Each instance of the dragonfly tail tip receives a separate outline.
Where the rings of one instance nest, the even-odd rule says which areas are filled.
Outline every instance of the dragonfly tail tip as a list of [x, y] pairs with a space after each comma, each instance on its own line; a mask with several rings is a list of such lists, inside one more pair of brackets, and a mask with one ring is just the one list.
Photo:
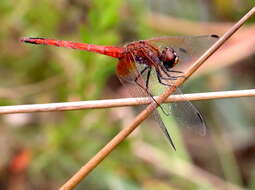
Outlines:
[[28, 37], [24, 37], [20, 39], [20, 42], [26, 43], [37, 44], [38, 44], [37, 40], [44, 40], [44, 38], [40, 38]]
[[21, 38], [19, 41], [21, 42], [25, 42], [29, 39], [26, 37]]

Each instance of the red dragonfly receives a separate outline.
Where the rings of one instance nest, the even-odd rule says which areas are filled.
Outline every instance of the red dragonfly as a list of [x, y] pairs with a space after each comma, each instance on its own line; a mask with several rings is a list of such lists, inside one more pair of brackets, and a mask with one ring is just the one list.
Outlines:
[[[82, 50], [98, 53], [120, 59], [116, 69], [117, 74], [120, 80], [130, 91], [132, 96], [150, 96], [155, 102], [154, 95], [159, 95], [169, 86], [174, 85], [174, 81], [180, 77], [183, 77], [182, 74], [189, 65], [207, 49], [218, 39], [218, 35], [209, 35], [207, 36], [185, 37], [162, 37], [146, 40], [142, 40], [129, 43], [122, 47], [97, 45], [50, 39], [40, 38], [34, 38], [30, 37], [21, 39], [21, 41], [26, 43], [50, 45]], [[161, 109], [154, 110], [154, 115], [160, 126], [173, 148], [175, 149], [175, 146], [162, 119], [162, 111], [167, 115], [172, 112], [179, 124], [191, 129], [200, 134], [204, 135], [206, 131], [206, 126], [203, 117], [191, 102], [187, 101], [186, 101], [176, 103], [158, 105]], [[181, 92], [178, 88], [175, 93], [181, 94]]]

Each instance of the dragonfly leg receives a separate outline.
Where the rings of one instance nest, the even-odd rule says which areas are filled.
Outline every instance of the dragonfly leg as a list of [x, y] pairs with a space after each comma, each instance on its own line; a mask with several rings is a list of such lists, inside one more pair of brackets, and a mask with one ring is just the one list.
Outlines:
[[[184, 73], [180, 71], [170, 70], [167, 69], [167, 72], [165, 69], [167, 68], [163, 69], [162, 69], [163, 73], [167, 75], [166, 77], [163, 77], [160, 71], [161, 70], [157, 70], [157, 76], [158, 74], [160, 78], [164, 80], [177, 80], [179, 78], [185, 78], [185, 76], [184, 75], [174, 76], [170, 76], [168, 72], [180, 73]], [[159, 67], [161, 68], [163, 67]]]
[[[135, 79], [134, 82], [148, 94], [162, 111], [164, 114], [168, 116], [169, 115], [156, 100], [153, 96], [148, 90], [149, 81], [151, 72], [151, 67], [147, 66], [149, 67], [144, 68]], [[145, 88], [140, 84], [139, 84], [138, 80], [147, 69], [149, 69], [149, 70], [147, 74], [146, 81], [146, 88]]]
[[[140, 72], [138, 74], [134, 80], [135, 83], [141, 88], [150, 96], [151, 96], [154, 101], [156, 102], [156, 101], [153, 97], [152, 95], [148, 90], [149, 79], [150, 75], [151, 67], [148, 66], [146, 67]], [[147, 69], [149, 69], [149, 71], [147, 75], [146, 82], [146, 88], [138, 82], [138, 80]]]
[[178, 73], [182, 73], [184, 72], [174, 70], [170, 70], [162, 66], [160, 66], [160, 67], [163, 72], [167, 77], [163, 77], [160, 72], [161, 71], [157, 70], [157, 74], [159, 74], [161, 79], [168, 80], [175, 80], [179, 78], [184, 78], [186, 77], [182, 75], [178, 76], [170, 76], [168, 72]]
[[162, 77], [161, 73], [158, 71], [156, 71], [157, 75], [157, 78], [160, 84], [171, 87], [171, 86], [175, 86], [172, 84], [170, 84], [162, 82], [162, 78], [164, 80], [177, 80], [179, 78], [185, 78], [185, 76], [181, 76], [171, 77], [172, 76], [168, 77]]
[[142, 75], [146, 70], [150, 68], [151, 67], [147, 66], [140, 72], [140, 75]]
[[[145, 88], [136, 80], [137, 81], [133, 81], [142, 89], [152, 98], [155, 103], [157, 103], [157, 105], [161, 107], [159, 103], [158, 105], [158, 103], [153, 96], [148, 90], [149, 89]], [[139, 78], [139, 77], [138, 76], [138, 78]]]
[[145, 67], [142, 71], [138, 73], [138, 75], [134, 80], [136, 83], [138, 80], [147, 69], [149, 69], [149, 66], [148, 66], [146, 67]]
[[173, 70], [167, 69], [168, 72], [179, 73], [183, 73], [185, 72]]
[[[163, 85], [171, 87], [169, 86], [174, 86], [172, 84], [168, 84], [161, 81], [163, 80], [160, 79], [164, 79], [161, 75], [159, 71], [156, 71], [158, 82]], [[169, 81], [169, 78], [168, 79]], [[174, 78], [174, 80], [175, 80], [175, 79]]]
[[164, 77], [160, 75], [160, 78], [164, 80], [177, 80], [179, 78], [185, 78], [185, 76], [176, 76]]
[[146, 83], [146, 87], [148, 90], [149, 83], [149, 79], [151, 72], [151, 67], [147, 73]]

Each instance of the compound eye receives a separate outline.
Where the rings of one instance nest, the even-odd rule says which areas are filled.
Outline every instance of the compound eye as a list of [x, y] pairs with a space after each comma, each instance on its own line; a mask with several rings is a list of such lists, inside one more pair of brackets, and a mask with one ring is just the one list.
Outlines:
[[168, 47], [164, 49], [163, 50], [161, 54], [160, 58], [163, 63], [163, 64], [167, 70], [168, 69], [169, 69], [173, 67], [177, 64], [179, 60], [178, 57], [175, 52], [172, 48], [168, 48]]

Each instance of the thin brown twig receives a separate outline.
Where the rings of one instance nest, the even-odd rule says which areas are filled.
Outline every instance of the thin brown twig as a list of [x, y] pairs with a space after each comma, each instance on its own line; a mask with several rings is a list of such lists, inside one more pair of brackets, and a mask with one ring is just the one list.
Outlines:
[[[144, 110], [136, 117], [132, 123], [121, 131], [106, 145], [93, 157], [75, 174], [59, 189], [68, 190], [72, 189], [80, 183], [97, 165], [113, 151], [115, 147], [121, 143], [125, 138], [137, 128], [140, 123], [144, 120], [155, 110], [158, 105], [165, 101], [166, 98], [176, 90], [176, 87], [172, 86], [156, 99], [157, 103], [153, 102], [147, 106], [145, 110]], [[193, 64], [185, 74], [186, 78], [182, 78], [176, 81], [176, 86], [179, 86], [197, 70], [216, 50], [229, 38], [244, 24], [246, 20], [252, 16], [255, 12], [255, 7], [244, 16], [228, 31], [210, 48]]]
[[[24, 105], [6, 106], [0, 106], [0, 114], [26, 113], [41, 112], [61, 111], [76, 110], [88, 109], [111, 108], [115, 107], [134, 106], [152, 103], [151, 102], [151, 98], [144, 97], [142, 98], [129, 98], [117, 99], [99, 100], [85, 101], [69, 102], [59, 103], [37, 104]], [[189, 100], [189, 101], [204, 100], [220, 99], [227, 98], [231, 98], [248, 97], [255, 96], [255, 89], [250, 89], [248, 90], [240, 90], [228, 91], [214, 92], [198, 93], [179, 95], [172, 95], [165, 100], [166, 103], [182, 101]], [[153, 97], [156, 98], [158, 97]]]

